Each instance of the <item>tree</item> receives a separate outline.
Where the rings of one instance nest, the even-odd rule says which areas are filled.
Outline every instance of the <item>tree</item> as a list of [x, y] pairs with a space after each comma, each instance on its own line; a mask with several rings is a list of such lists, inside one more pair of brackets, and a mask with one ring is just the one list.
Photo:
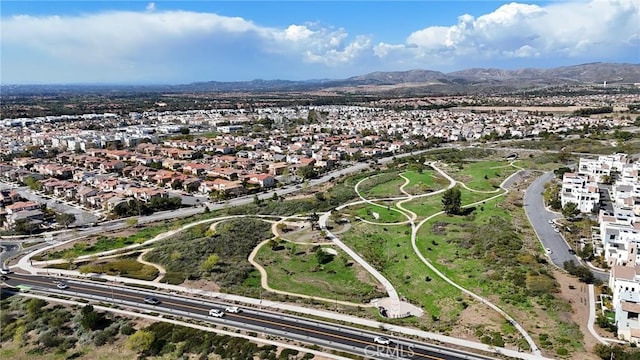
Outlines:
[[545, 189], [543, 193], [543, 198], [548, 206], [555, 210], [561, 209], [561, 200], [559, 195], [560, 189], [557, 184], [549, 184], [545, 185]]
[[456, 186], [449, 189], [444, 192], [442, 199], [443, 211], [449, 215], [455, 215], [460, 213], [461, 207], [461, 193], [459, 188]]
[[173, 180], [171, 183], [171, 187], [173, 190], [177, 190], [182, 188], [183, 184], [183, 181], [179, 179], [173, 179]]
[[219, 256], [216, 254], [212, 254], [202, 263], [200, 267], [203, 272], [210, 272], [215, 269], [219, 261]]
[[311, 224], [311, 229], [313, 230], [319, 227], [319, 215], [315, 212], [311, 213], [308, 218]]
[[67, 227], [76, 221], [76, 217], [74, 214], [66, 213], [57, 213], [55, 217], [57, 223], [65, 227], [66, 228]]
[[571, 218], [576, 215], [580, 213], [577, 203], [569, 202], [562, 208], [562, 213], [565, 218]]
[[313, 165], [308, 165], [306, 166], [300, 167], [298, 171], [298, 175], [305, 179], [313, 179], [317, 177], [318, 175]]
[[149, 351], [155, 339], [154, 333], [146, 330], [138, 330], [132, 335], [127, 339], [126, 347], [138, 353], [144, 353]]
[[40, 182], [36, 180], [31, 176], [29, 176], [24, 179], [24, 183], [32, 190], [40, 190], [42, 186]]
[[316, 258], [319, 264], [322, 265], [326, 264], [330, 262], [334, 259], [334, 255], [326, 251], [322, 248], [318, 248], [316, 251]]
[[16, 221], [14, 225], [14, 231], [19, 234], [31, 234], [31, 233], [39, 228], [38, 224], [28, 219], [21, 219]]
[[606, 185], [612, 185], [614, 179], [612, 175], [602, 175], [601, 178], [601, 182]]
[[568, 167], [561, 167], [553, 171], [556, 176], [558, 179], [562, 179], [565, 173], [567, 173], [571, 172], [571, 169]]
[[92, 305], [85, 305], [81, 311], [80, 324], [84, 329], [89, 330], [95, 330], [99, 327], [101, 322], [102, 322], [102, 318], [101, 314], [97, 313], [94, 309]]

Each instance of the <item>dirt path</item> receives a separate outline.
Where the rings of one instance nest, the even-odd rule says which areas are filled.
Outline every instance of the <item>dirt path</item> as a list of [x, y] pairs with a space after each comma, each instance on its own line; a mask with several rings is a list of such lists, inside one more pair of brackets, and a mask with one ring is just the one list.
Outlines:
[[157, 277], [152, 281], [154, 282], [160, 282], [162, 279], [166, 274], [166, 269], [163, 267], [157, 264], [145, 261], [143, 258], [149, 251], [153, 250], [153, 248], [149, 249], [144, 250], [146, 251], [141, 252], [137, 259], [137, 261], [145, 265], [152, 266], [158, 269], [159, 273]]
[[[585, 345], [585, 352], [574, 353], [571, 359], [578, 360], [596, 360], [600, 358], [592, 353], [594, 346], [599, 343], [597, 339], [592, 336], [588, 329], [587, 324], [589, 313], [588, 288], [586, 284], [580, 282], [575, 278], [560, 271], [555, 270], [554, 276], [560, 285], [560, 293], [557, 295], [572, 306], [571, 320], [578, 325], [583, 335], [583, 341]], [[596, 329], [601, 336], [611, 338], [612, 337], [599, 329], [596, 324]]]

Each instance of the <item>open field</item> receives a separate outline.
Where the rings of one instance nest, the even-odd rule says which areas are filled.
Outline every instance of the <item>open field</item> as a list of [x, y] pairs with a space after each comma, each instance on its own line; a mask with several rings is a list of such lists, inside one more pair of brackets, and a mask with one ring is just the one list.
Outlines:
[[397, 211], [393, 211], [391, 207], [376, 206], [372, 205], [366, 205], [366, 206], [348, 209], [349, 212], [355, 212], [355, 216], [365, 220], [377, 223], [395, 223], [407, 221], [406, 217]]
[[422, 194], [439, 190], [447, 186], [448, 185], [448, 181], [442, 177], [434, 170], [425, 170], [421, 172], [413, 171], [407, 171], [402, 173], [402, 175], [411, 181], [405, 186], [404, 190], [413, 195]]
[[360, 183], [359, 190], [362, 195], [366, 198], [372, 199], [375, 198], [392, 197], [403, 196], [404, 194], [400, 191], [400, 187], [405, 183], [405, 180], [398, 176], [398, 172], [388, 172], [373, 176]]
[[465, 183], [470, 189], [480, 191], [492, 191], [498, 188], [503, 181], [518, 170], [505, 161], [475, 161], [473, 162], [466, 162], [460, 165], [462, 169], [459, 167], [447, 167], [445, 170], [448, 174], [458, 181]]
[[[384, 289], [362, 268], [339, 249], [329, 246], [312, 246], [286, 243], [274, 248], [265, 245], [261, 247], [255, 260], [264, 267], [268, 274], [268, 283], [273, 289], [330, 299], [366, 303], [375, 298], [384, 296]], [[335, 256], [331, 256], [326, 263], [321, 264], [317, 252], [324, 248], [328, 248], [337, 253]]]
[[417, 214], [419, 219], [438, 212], [442, 210], [442, 196], [440, 194], [432, 196], [415, 198], [410, 201], [404, 202], [402, 203], [402, 207], [407, 209]]
[[361, 255], [371, 264], [383, 273], [396, 287], [400, 295], [407, 298], [410, 302], [415, 302], [425, 309], [425, 318], [419, 320], [420, 324], [425, 325], [425, 322], [432, 325], [434, 321], [440, 321], [440, 324], [453, 324], [460, 314], [462, 307], [456, 299], [461, 296], [461, 292], [450, 286], [433, 274], [414, 254], [410, 242], [410, 226], [376, 227], [361, 223], [357, 223], [352, 226], [351, 230], [342, 235], [343, 241]]

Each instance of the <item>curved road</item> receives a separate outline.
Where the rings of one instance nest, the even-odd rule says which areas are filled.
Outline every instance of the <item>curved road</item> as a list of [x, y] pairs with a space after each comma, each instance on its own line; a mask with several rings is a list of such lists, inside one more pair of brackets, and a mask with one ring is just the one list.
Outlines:
[[[577, 264], [581, 263], [580, 258], [569, 251], [570, 247], [562, 235], [554, 230], [550, 222], [562, 216], [550, 211], [544, 205], [544, 200], [541, 194], [543, 193], [545, 184], [553, 179], [554, 175], [553, 172], [547, 172], [535, 179], [527, 189], [524, 195], [524, 207], [526, 215], [544, 249], [551, 250], [547, 254], [554, 265], [562, 269], [564, 268], [564, 262], [569, 261], [573, 261]], [[609, 273], [591, 269], [595, 276], [604, 281], [607, 282], [609, 278]]]

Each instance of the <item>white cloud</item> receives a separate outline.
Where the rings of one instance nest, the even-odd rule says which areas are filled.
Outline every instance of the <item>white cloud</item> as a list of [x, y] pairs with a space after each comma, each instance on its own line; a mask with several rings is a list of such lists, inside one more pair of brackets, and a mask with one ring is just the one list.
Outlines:
[[[327, 60], [311, 60], [323, 63], [349, 61], [367, 42], [358, 37], [353, 43], [346, 43], [348, 34], [342, 29], [321, 28], [313, 24], [298, 25], [293, 24], [283, 29], [259, 26], [243, 18], [220, 16], [216, 14], [181, 11], [110, 12], [81, 16], [16, 16], [2, 20], [2, 39], [4, 44], [30, 48], [58, 58], [74, 61], [97, 61], [102, 62], [121, 61], [143, 55], [151, 49], [156, 53], [171, 52], [177, 47], [184, 47], [191, 42], [204, 43], [211, 47], [242, 37], [247, 43], [235, 45], [239, 47], [250, 47], [256, 50], [296, 57], [301, 60], [309, 60], [308, 53], [321, 58], [327, 55]], [[149, 3], [147, 10], [155, 9], [154, 3]]]
[[315, 33], [304, 25], [290, 25], [284, 32], [286, 39], [294, 41], [299, 41], [307, 39], [311, 37]]
[[[305, 53], [306, 57], [305, 60], [311, 63], [318, 63], [330, 66], [335, 66], [351, 62], [366, 52], [371, 48], [371, 40], [365, 36], [358, 36], [355, 40], [342, 48], [321, 49], [324, 51], [318, 52], [314, 52], [309, 50]], [[335, 43], [339, 40], [335, 37], [331, 43]]]
[[469, 63], [469, 58], [503, 60], [511, 58], [562, 58], [583, 57], [632, 46], [638, 49], [638, 44], [633, 45], [632, 41], [640, 36], [640, 3], [636, 0], [593, 0], [588, 2], [547, 3], [543, 6], [514, 3], [505, 4], [494, 11], [476, 18], [467, 14], [460, 16], [457, 24], [449, 26], [431, 26], [414, 32], [407, 37], [405, 45], [416, 45], [412, 48], [395, 44], [380, 43], [375, 47], [374, 54], [381, 58], [409, 57], [415, 59], [425, 59], [436, 60], [440, 57], [448, 57], [451, 63]]
[[[15, 74], [42, 73], [28, 69], [35, 61], [57, 67], [48, 73], [65, 75], [83, 72], [107, 77], [114, 73], [122, 80], [137, 76], [157, 79], [159, 73], [180, 75], [181, 70], [193, 78], [213, 78], [231, 72], [258, 74], [268, 77], [293, 78], [298, 71], [328, 75], [324, 70], [359, 73], [384, 69], [428, 68], [442, 70], [476, 66], [480, 63], [500, 65], [500, 61], [512, 59], [587, 59], [606, 54], [631, 53], [640, 51], [640, 3], [636, 0], [571, 0], [531, 5], [512, 2], [501, 6], [494, 11], [477, 17], [463, 13], [448, 26], [428, 26], [408, 34], [403, 43], [376, 42], [374, 35], [349, 34], [346, 29], [315, 23], [287, 24], [281, 27], [262, 26], [244, 18], [221, 16], [214, 13], [158, 10], [155, 2], [150, 2], [139, 12], [113, 11], [90, 14], [59, 16], [38, 16], [22, 15], [2, 18], [0, 22], [0, 49], [3, 55], [3, 82]], [[281, 74], [270, 74], [268, 69], [277, 69]], [[377, 68], [365, 68], [366, 64]]]

